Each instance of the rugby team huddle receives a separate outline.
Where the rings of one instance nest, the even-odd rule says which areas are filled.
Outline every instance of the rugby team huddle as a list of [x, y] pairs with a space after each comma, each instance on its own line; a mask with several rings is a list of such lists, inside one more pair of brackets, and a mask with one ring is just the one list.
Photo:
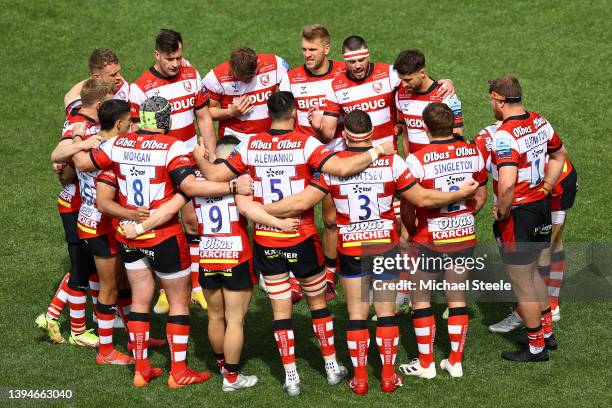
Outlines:
[[[437, 375], [433, 349], [436, 327], [429, 291], [421, 287], [408, 292], [389, 290], [362, 293], [375, 281], [428, 280], [437, 277], [460, 284], [468, 275], [437, 265], [373, 275], [374, 259], [402, 254], [430, 259], [471, 258], [476, 242], [475, 217], [487, 199], [488, 173], [493, 177], [494, 235], [519, 304], [510, 316], [489, 328], [494, 332], [507, 332], [524, 326], [527, 336], [521, 339], [518, 350], [501, 353], [504, 359], [514, 361], [545, 361], [557, 346], [551, 322], [560, 318], [558, 298], [566, 262], [561, 237], [566, 211], [573, 205], [577, 185], [576, 172], [557, 133], [543, 116], [523, 109], [519, 80], [506, 75], [489, 82], [489, 99], [496, 121], [479, 132], [471, 143], [464, 141], [461, 105], [451, 80], [433, 80], [426, 71], [424, 54], [418, 50], [401, 51], [392, 65], [372, 62], [365, 39], [355, 35], [342, 42], [343, 62], [328, 60], [331, 48], [329, 31], [317, 24], [303, 27], [300, 41], [305, 64], [291, 70], [280, 56], [256, 53], [246, 46], [235, 49], [228, 60], [212, 69], [203, 79], [183, 56], [183, 39], [177, 31], [162, 29], [155, 40], [155, 63], [130, 85], [121, 77], [118, 57], [109, 49], [94, 49], [89, 61], [91, 77], [75, 85], [65, 96], [66, 123], [50, 159], [63, 187], [58, 200], [71, 264], [48, 308], [35, 322], [54, 343], [64, 343], [58, 318], [66, 304], [70, 308], [70, 344], [97, 348], [97, 364], [135, 364], [133, 385], [141, 388], [164, 373], [149, 363], [148, 348], [169, 346], [171, 361], [168, 387], [178, 388], [207, 381], [211, 373], [194, 371], [185, 364], [190, 330], [189, 300], [207, 310], [209, 342], [222, 378], [223, 392], [255, 386], [257, 377], [240, 373], [244, 321], [257, 277], [271, 302], [273, 335], [286, 373], [284, 388], [291, 397], [300, 394], [291, 306], [304, 298], [310, 308], [314, 333], [319, 343], [328, 384], [336, 385], [348, 377], [348, 370], [337, 361], [333, 319], [327, 303], [336, 297], [336, 273], [348, 311], [346, 338], [354, 372], [347, 384], [358, 396], [368, 393], [369, 311], [373, 304], [376, 324], [375, 341], [382, 361], [381, 391], [392, 392], [403, 384], [394, 366], [398, 349], [400, 312], [409, 303], [419, 356], [398, 368], [404, 375], [431, 379]], [[446, 291], [450, 354], [438, 364], [453, 377], [463, 376], [462, 356], [470, 320], [463, 291]], [[150, 313], [156, 291], [156, 275], [161, 289], [153, 311], [168, 314], [165, 339], [150, 338]], [[128, 355], [116, 350], [113, 340], [113, 328], [123, 326], [128, 334]], [[88, 289], [93, 299], [97, 334], [86, 327], [85, 311]], [[322, 245], [315, 223], [314, 206], [321, 201], [324, 230]], [[251, 245], [247, 221], [254, 223]], [[406, 159], [397, 155], [400, 140]]]

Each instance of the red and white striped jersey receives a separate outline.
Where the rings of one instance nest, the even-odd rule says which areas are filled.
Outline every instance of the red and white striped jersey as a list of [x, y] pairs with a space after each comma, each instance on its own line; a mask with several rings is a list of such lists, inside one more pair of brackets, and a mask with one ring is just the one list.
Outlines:
[[[193, 201], [199, 226], [200, 242], [200, 264], [202, 268], [216, 271], [230, 269], [252, 258], [252, 254], [248, 234], [248, 220], [239, 213], [233, 194], [223, 196], [215, 197], [194, 197]], [[196, 174], [198, 180], [206, 180], [197, 169]]]
[[[466, 142], [459, 141], [453, 138], [446, 140], [435, 140], [414, 153], [409, 155], [406, 162], [415, 179], [420, 183], [423, 188], [448, 192], [458, 190], [462, 184], [471, 179], [475, 180], [482, 185], [486, 185], [487, 177], [484, 159], [476, 147]], [[454, 252], [475, 245], [476, 240], [475, 221], [473, 200], [466, 200], [453, 203], [445, 207], [430, 209], [416, 207], [416, 213], [418, 222], [412, 242], [429, 243], [434, 244], [436, 249]]]
[[356, 108], [368, 113], [372, 121], [373, 129], [372, 142], [374, 146], [391, 140], [397, 148], [397, 139], [393, 132], [396, 121], [396, 111], [394, 101], [394, 93], [400, 84], [400, 80], [396, 72], [391, 65], [380, 63], [370, 64], [368, 76], [361, 80], [355, 80], [348, 77], [346, 72], [333, 79], [326, 95], [324, 114], [339, 117], [347, 114]]
[[[123, 80], [121, 85], [118, 89], [113, 96], [113, 100], [114, 99], [122, 100], [128, 102], [129, 100], [129, 84], [127, 81]], [[72, 110], [81, 106], [81, 99], [79, 98], [69, 102], [65, 107], [67, 116]]]
[[[397, 155], [388, 155], [380, 157], [362, 172], [348, 177], [341, 177], [324, 174], [316, 174], [313, 178], [312, 185], [327, 193], [331, 193], [336, 209], [338, 232], [338, 239], [337, 248], [340, 253], [350, 256], [371, 255], [381, 253], [389, 250], [399, 242], [397, 220], [393, 206], [393, 201], [397, 193], [402, 192], [412, 187], [416, 183], [402, 158]], [[338, 157], [348, 157], [367, 151], [369, 148], [349, 148], [338, 153]]]
[[514, 196], [513, 205], [523, 204], [538, 201], [545, 198], [545, 194], [541, 189], [544, 178], [547, 154], [557, 151], [562, 147], [562, 141], [556, 132], [545, 118], [534, 112], [527, 112], [524, 114], [510, 117], [505, 120], [495, 133], [493, 137], [493, 149], [491, 157], [494, 197], [497, 203], [497, 195], [498, 169], [503, 166], [512, 165], [518, 168], [516, 183], [514, 187]]
[[[84, 136], [95, 134], [99, 131], [99, 123], [94, 119], [81, 113], [80, 112], [80, 106], [70, 111], [63, 126], [61, 140], [71, 140], [73, 137], [73, 126], [78, 123], [83, 123], [85, 128], [84, 132]], [[81, 206], [81, 197], [78, 185], [74, 183], [70, 183], [65, 186], [60, 193], [57, 202], [57, 208], [60, 213], [66, 213], [78, 211]]]
[[205, 77], [203, 82], [209, 97], [213, 100], [218, 101], [221, 108], [225, 109], [242, 95], [247, 95], [253, 106], [252, 110], [243, 116], [220, 120], [218, 132], [220, 138], [226, 135], [234, 135], [242, 141], [249, 136], [264, 132], [270, 128], [271, 121], [268, 114], [267, 105], [268, 98], [276, 89], [281, 80], [282, 76], [286, 74], [289, 67], [285, 60], [273, 54], [257, 54], [258, 60], [256, 75], [248, 84], [234, 78], [229, 65], [227, 61], [212, 69]]
[[[318, 171], [334, 153], [312, 136], [294, 131], [272, 129], [267, 132], [252, 136], [238, 146], [225, 161], [226, 165], [237, 175], [248, 172], [254, 181], [254, 200], [264, 204], [268, 204], [301, 192], [310, 182], [313, 171]], [[301, 214], [297, 232], [283, 232], [277, 229], [256, 223], [254, 227], [254, 241], [268, 247], [289, 247], [300, 243], [317, 232], [314, 222], [314, 212], [312, 208]]]
[[196, 69], [190, 66], [181, 66], [177, 75], [170, 77], [165, 77], [152, 67], [141, 75], [130, 87], [129, 98], [131, 106], [131, 116], [133, 122], [139, 122], [139, 113], [140, 105], [148, 98], [152, 96], [160, 96], [168, 100], [172, 106], [171, 121], [171, 129], [168, 135], [177, 138], [185, 143], [190, 152], [194, 149], [197, 140], [195, 124], [195, 111], [204, 108], [208, 103], [208, 96], [204, 93], [200, 76]]
[[473, 140], [473, 144], [477, 147], [484, 159], [486, 167], [487, 172], [491, 173], [491, 152], [493, 149], [493, 134], [496, 132], [500, 125], [498, 123], [494, 123], [484, 128], [475, 136]]
[[409, 153], [414, 153], [429, 143], [423, 119], [423, 111], [430, 103], [437, 102], [443, 103], [450, 107], [455, 115], [455, 122], [454, 127], [462, 127], [463, 123], [461, 103], [456, 94], [449, 97], [442, 98], [438, 93], [442, 85], [435, 80], [430, 88], [424, 92], [409, 91], [406, 87], [401, 87], [396, 94], [395, 101], [398, 113], [398, 122], [402, 122], [406, 125], [409, 149]]
[[[329, 68], [326, 73], [319, 75], [314, 74], [303, 65], [290, 70], [287, 74], [283, 76], [279, 85], [279, 91], [290, 91], [294, 96], [296, 102], [297, 118], [295, 122], [295, 129], [300, 132], [310, 134], [314, 134], [313, 130], [310, 126], [308, 119], [308, 112], [311, 107], [318, 105], [322, 111], [325, 105], [327, 91], [333, 79], [346, 72], [346, 64], [339, 62], [329, 60]], [[326, 144], [332, 150], [338, 150], [338, 144], [344, 149], [344, 143], [341, 135], [342, 125], [339, 121], [333, 140]]]
[[[135, 132], [117, 136], [106, 141], [97, 149], [90, 151], [90, 156], [96, 168], [103, 169], [112, 168], [116, 174], [119, 187], [119, 203], [126, 208], [147, 207], [153, 211], [165, 202], [171, 199], [178, 190], [178, 185], [188, 174], [193, 174], [193, 162], [189, 155], [189, 151], [185, 143], [178, 140], [174, 137], [155, 132], [140, 130]], [[117, 233], [117, 239], [122, 243], [136, 247], [145, 248], [158, 244], [170, 237], [182, 233], [182, 228], [176, 215], [171, 221], [156, 229], [139, 236], [136, 240], [129, 240], [121, 234]], [[113, 220], [114, 227], [118, 227], [120, 220]], [[121, 222], [134, 222], [123, 220]]]

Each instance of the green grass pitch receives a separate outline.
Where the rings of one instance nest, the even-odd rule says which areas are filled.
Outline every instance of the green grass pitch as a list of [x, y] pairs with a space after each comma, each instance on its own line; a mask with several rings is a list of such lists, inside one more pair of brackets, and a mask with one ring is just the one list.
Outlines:
[[[511, 338], [488, 333], [485, 326], [507, 315], [509, 304], [474, 304], [465, 357], [465, 377], [457, 382], [441, 372], [433, 381], [406, 379], [403, 387], [390, 396], [379, 392], [380, 359], [372, 346], [370, 393], [362, 398], [353, 395], [345, 383], [332, 388], [325, 383], [323, 364], [310, 327], [310, 317], [303, 303], [295, 309], [296, 348], [303, 395], [291, 401], [282, 390], [283, 372], [271, 332], [271, 313], [268, 300], [257, 289], [247, 321], [244, 372], [260, 376], [256, 388], [228, 395], [222, 394], [218, 373], [209, 383], [171, 392], [162, 380], [157, 380], [144, 390], [131, 387], [132, 368], [95, 365], [94, 351], [48, 344], [32, 323], [36, 315], [43, 312], [68, 264], [61, 224], [54, 204], [59, 189], [48, 160], [63, 123], [62, 97], [72, 84], [88, 76], [86, 61], [93, 47], [109, 47], [119, 55], [126, 79], [132, 81], [153, 63], [153, 39], [161, 26], [183, 32], [185, 55], [203, 74], [228, 57], [230, 50], [241, 44], [285, 57], [293, 67], [301, 63], [299, 32], [302, 25], [317, 22], [327, 26], [332, 34], [333, 58], [339, 58], [339, 43], [351, 33], [366, 37], [373, 60], [392, 63], [399, 50], [418, 47], [426, 53], [429, 71], [436, 78], [451, 78], [463, 103], [467, 136], [492, 122], [487, 95], [487, 80], [503, 74], [515, 74], [522, 82], [527, 107], [547, 116], [564, 140], [580, 177], [580, 191], [575, 208], [569, 214], [565, 237], [570, 242], [605, 242], [610, 240], [610, 176], [612, 169], [610, 104], [612, 45], [609, 1], [472, 1], [290, 2], [272, 1], [214, 2], [185, 0], [181, 2], [100, 2], [36, 1], [16, 3], [2, 0], [0, 14], [2, 91], [0, 152], [2, 165], [0, 188], [0, 309], [2, 313], [0, 343], [1, 388], [74, 389], [78, 406], [124, 406], [146, 403], [152, 406], [256, 406], [290, 404], [314, 406], [337, 406], [355, 403], [382, 406], [602, 406], [610, 404], [609, 377], [611, 308], [608, 303], [564, 302], [562, 319], [556, 327], [561, 347], [547, 364], [517, 365], [501, 361], [498, 352], [512, 346]], [[206, 334], [206, 313], [193, 308], [189, 361], [195, 369], [215, 369]], [[339, 300], [333, 302], [339, 361], [350, 367], [345, 341], [346, 307]], [[404, 317], [401, 324], [401, 346], [397, 362], [404, 363], [417, 354], [411, 323]], [[490, 203], [479, 218], [479, 238], [491, 240]], [[439, 361], [448, 350], [445, 324], [440, 319], [435, 359]], [[151, 352], [153, 364], [169, 368], [167, 350]], [[162, 336], [164, 319], [154, 318], [153, 335]], [[125, 334], [116, 332], [123, 343]]]

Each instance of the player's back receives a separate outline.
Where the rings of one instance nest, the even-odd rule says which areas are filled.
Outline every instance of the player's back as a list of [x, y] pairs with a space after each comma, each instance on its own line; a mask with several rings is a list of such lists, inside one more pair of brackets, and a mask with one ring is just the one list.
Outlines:
[[493, 149], [493, 136], [495, 132], [496, 132], [500, 125], [499, 123], [494, 123], [487, 126], [477, 133], [473, 140], [473, 144], [477, 147], [483, 157], [486, 166], [487, 172], [491, 173], [491, 152]]
[[[248, 222], [246, 218], [240, 214], [233, 194], [228, 194], [224, 196], [210, 197], [193, 197], [195, 210], [199, 225], [200, 243], [200, 263], [203, 268], [213, 270], [223, 270], [231, 268], [247, 260], [252, 258], [247, 226]], [[205, 180], [202, 174], [196, 170], [196, 179]]]
[[[448, 192], [458, 190], [462, 184], [472, 179], [482, 184], [486, 184], [487, 178], [484, 160], [478, 149], [469, 143], [453, 139], [435, 140], [407, 158], [407, 163], [415, 179], [419, 181], [423, 188]], [[473, 245], [476, 239], [475, 230], [474, 206], [472, 199], [453, 203], [447, 206], [431, 209], [416, 207], [416, 214], [418, 221], [413, 242], [434, 243], [439, 249], [441, 245], [448, 245], [447, 249], [454, 251], [465, 245]]]
[[[248, 171], [254, 182], [254, 200], [266, 204], [278, 201], [288, 196], [301, 192], [310, 182], [313, 170], [318, 170], [333, 153], [312, 136], [292, 130], [282, 130], [272, 129], [250, 137], [239, 145], [226, 160], [226, 164], [238, 175]], [[269, 247], [285, 247], [294, 245], [317, 233], [314, 223], [314, 211], [310, 208], [300, 216], [300, 224], [296, 233], [286, 233], [276, 229], [255, 223], [255, 241]]]
[[[147, 207], [153, 211], [165, 202], [171, 199], [178, 190], [174, 171], [186, 166], [192, 166], [194, 162], [189, 158], [187, 149], [184, 143], [171, 136], [145, 130], [138, 131], [114, 137], [101, 145], [99, 151], [92, 158], [97, 167], [102, 168], [112, 167], [116, 175], [119, 188], [119, 203], [126, 208]], [[172, 220], [144, 236], [152, 238], [142, 240], [142, 247], [153, 245], [152, 240], [158, 243], [182, 230], [176, 215]], [[126, 238], [118, 236], [119, 241], [124, 242]]]
[[[368, 253], [381, 253], [395, 246], [398, 242], [396, 219], [393, 203], [396, 193], [411, 187], [415, 182], [400, 156], [392, 155], [381, 156], [362, 172], [346, 177], [342, 177], [325, 174], [318, 176], [314, 183], [330, 193], [336, 207], [338, 230], [338, 251], [346, 255], [357, 256], [364, 254], [364, 249], [369, 248]], [[351, 147], [338, 153], [339, 157], [344, 158], [367, 151], [368, 147], [360, 148]]]
[[539, 201], [545, 198], [545, 193], [540, 189], [544, 178], [547, 154], [561, 148], [562, 143], [555, 131], [545, 118], [534, 112], [527, 112], [523, 114], [507, 118], [497, 130], [493, 136], [494, 146], [494, 151], [491, 157], [494, 193], [497, 197], [498, 168], [507, 165], [517, 166], [517, 176], [514, 188], [514, 198], [513, 205], [516, 205]]

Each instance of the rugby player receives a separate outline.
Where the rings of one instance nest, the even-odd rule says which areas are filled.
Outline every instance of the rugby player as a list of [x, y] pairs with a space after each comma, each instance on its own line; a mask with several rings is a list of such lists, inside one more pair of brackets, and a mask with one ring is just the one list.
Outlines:
[[[221, 138], [230, 134], [241, 140], [268, 130], [271, 122], [267, 109], [266, 103], [270, 95], [275, 92], [282, 78], [290, 67], [283, 58], [273, 54], [259, 54], [247, 47], [239, 47], [232, 51], [228, 60], [214, 68], [204, 77], [203, 84], [210, 99], [210, 112], [213, 119], [219, 122], [218, 136]], [[206, 146], [211, 154], [211, 159], [214, 160], [214, 150]]]
[[[230, 194], [222, 197], [207, 198], [203, 197], [194, 197], [196, 212], [200, 225], [200, 279], [208, 305], [208, 336], [218, 366], [224, 378], [222, 387], [223, 391], [229, 392], [254, 386], [257, 382], [257, 376], [247, 376], [240, 373], [240, 356], [243, 345], [243, 323], [250, 301], [255, 280], [252, 268], [252, 255], [247, 228], [247, 218], [255, 222], [277, 228], [285, 232], [295, 232], [299, 219], [278, 219], [267, 214], [258, 203], [253, 202], [251, 198], [239, 195]], [[166, 221], [167, 217], [174, 215], [187, 200], [178, 194], [178, 202], [174, 199], [162, 205], [153, 215], [140, 225], [143, 234]], [[218, 141], [216, 153], [217, 161], [225, 159], [238, 144], [239, 140], [232, 136], [225, 136]], [[128, 238], [136, 238], [137, 225], [129, 224], [123, 228]]]
[[[330, 35], [326, 28], [318, 24], [304, 26], [301, 32], [301, 46], [304, 64], [289, 71], [280, 81], [279, 90], [292, 92], [296, 102], [297, 117], [295, 121], [295, 130], [310, 134], [315, 134], [308, 121], [308, 112], [311, 107], [324, 107], [326, 91], [333, 79], [346, 71], [346, 64], [328, 59], [331, 50]], [[322, 203], [322, 211], [324, 227], [323, 254], [324, 253], [327, 282], [326, 299], [329, 303], [336, 296], [334, 279], [337, 261], [336, 241], [337, 237], [336, 213], [331, 196], [327, 196]], [[341, 126], [337, 126], [334, 138], [327, 143], [327, 147], [333, 151], [344, 149], [344, 142], [341, 136]]]
[[494, 212], [495, 221], [493, 228], [507, 272], [512, 282], [528, 337], [528, 348], [515, 351], [502, 352], [502, 358], [516, 362], [545, 361], [549, 359], [548, 348], [555, 349], [557, 345], [552, 329], [552, 317], [545, 284], [537, 271], [537, 262], [541, 250], [549, 246], [552, 226], [548, 196], [559, 179], [567, 156], [561, 140], [547, 120], [537, 113], [525, 111], [522, 104], [522, 90], [518, 80], [510, 76], [502, 76], [489, 83], [489, 95], [495, 119], [503, 121], [493, 136], [493, 148], [491, 160], [495, 201]]
[[[356, 394], [362, 395], [368, 393], [367, 357], [370, 337], [367, 325], [369, 306], [367, 291], [365, 297], [362, 289], [370, 287], [372, 277], [374, 256], [394, 256], [398, 253], [396, 247], [399, 242], [396, 219], [392, 203], [396, 193], [420, 206], [427, 207], [437, 207], [464, 199], [473, 194], [476, 183], [469, 182], [456, 191], [448, 193], [424, 189], [417, 184], [401, 157], [395, 154], [380, 156], [361, 172], [350, 177], [340, 177], [328, 174], [318, 174], [313, 177], [312, 183], [301, 192], [279, 201], [264, 206], [267, 212], [280, 217], [299, 215], [310, 209], [330, 193], [337, 209], [338, 231], [339, 273], [348, 307], [349, 321], [347, 332], [347, 342], [355, 373], [349, 384]], [[401, 379], [395, 372], [395, 362], [399, 341], [398, 319], [395, 315], [395, 290], [374, 290], [374, 304], [377, 317], [376, 341], [383, 364], [381, 386], [382, 392], [392, 392], [402, 384]], [[372, 147], [373, 126], [369, 114], [355, 108], [345, 118], [343, 135], [348, 149], [337, 154], [343, 160], [356, 156]], [[393, 280], [397, 278], [397, 271], [391, 271], [375, 277], [376, 280]]]
[[430, 77], [425, 66], [425, 57], [420, 50], [404, 50], [398, 56], [393, 65], [402, 84], [395, 96], [395, 102], [398, 113], [398, 122], [405, 125], [407, 136], [404, 146], [405, 154], [414, 153], [430, 142], [424, 126], [422, 114], [425, 107], [434, 102], [441, 102], [449, 106], [454, 112], [455, 120], [453, 132], [462, 135], [463, 131], [463, 121], [460, 101], [456, 94], [448, 95], [442, 98], [440, 90], [443, 84]]
[[[100, 79], [113, 84], [113, 98], [125, 101], [128, 101], [129, 91], [129, 83], [121, 76], [121, 68], [118, 57], [112, 50], [103, 48], [95, 48], [92, 52], [89, 58], [88, 63], [90, 74], [90, 78], [96, 79]], [[85, 80], [83, 80], [74, 85], [64, 96], [64, 104], [67, 114], [74, 108], [80, 106], [81, 102], [80, 94]]]
[[[430, 379], [436, 376], [433, 348], [436, 325], [430, 298], [431, 294], [423, 283], [441, 280], [450, 285], [462, 285], [467, 279], [466, 260], [472, 258], [476, 241], [475, 215], [483, 206], [487, 198], [485, 161], [477, 148], [462, 140], [460, 135], [453, 134], [456, 118], [450, 107], [443, 103], [433, 102], [426, 106], [421, 113], [429, 142], [407, 158], [407, 165], [412, 174], [423, 188], [445, 191], [454, 191], [464, 181], [472, 178], [479, 184], [473, 200], [458, 201], [444, 207], [428, 209], [408, 204], [407, 212], [402, 212], [402, 219], [410, 234], [412, 245], [410, 249], [414, 257], [421, 260], [419, 267], [411, 276], [415, 289], [411, 291], [412, 309], [411, 314], [418, 346], [419, 356], [410, 363], [400, 365], [400, 370], [406, 375]], [[463, 290], [447, 290], [445, 294], [448, 306], [448, 330], [451, 349], [448, 359], [442, 359], [439, 366], [453, 377], [463, 377], [462, 358], [469, 322], [468, 310]], [[448, 263], [453, 266], [445, 268]]]
[[[86, 330], [85, 314], [87, 291], [90, 277], [97, 273], [92, 254], [78, 234], [77, 221], [82, 203], [80, 191], [75, 183], [76, 175], [71, 165], [63, 166], [62, 170], [66, 183], [58, 199], [58, 207], [64, 228], [71, 264], [71, 274], [63, 279], [46, 313], [36, 317], [36, 325], [46, 333], [53, 343], [63, 343], [64, 339], [61, 334], [58, 318], [63, 306], [61, 302], [62, 298], [68, 301], [70, 313], [71, 334], [69, 338], [70, 344], [93, 348], [99, 346], [99, 340], [92, 329]], [[81, 105], [71, 110], [62, 129], [62, 138], [52, 153], [51, 160], [55, 163], [66, 163], [77, 151], [99, 146], [99, 141], [95, 138], [78, 143], [73, 143], [74, 131], [89, 135], [97, 133], [99, 129], [98, 109], [104, 101], [112, 98], [112, 85], [100, 79], [88, 79], [83, 85], [81, 92]]]
[[[255, 181], [255, 201], [267, 204], [302, 191], [310, 181], [313, 170], [324, 170], [329, 173], [345, 176], [361, 171], [380, 155], [395, 152], [391, 143], [385, 143], [362, 154], [341, 160], [314, 137], [293, 130], [296, 113], [294, 96], [289, 92], [282, 91], [271, 95], [267, 103], [272, 122], [271, 130], [252, 137], [240, 144], [224, 163], [212, 164], [207, 161], [203, 147], [194, 153], [195, 159], [207, 179], [219, 181], [228, 180], [248, 171]], [[297, 233], [286, 233], [256, 223], [254, 235], [254, 267], [263, 274], [271, 301], [274, 317], [273, 329], [286, 374], [284, 387], [291, 397], [300, 394], [300, 382], [295, 363], [294, 336], [291, 318], [292, 313], [289, 272], [293, 273], [300, 283], [306, 296], [313, 320], [313, 327], [320, 344], [325, 363], [328, 384], [332, 385], [340, 382], [346, 375], [346, 369], [337, 363], [333, 341], [333, 321], [325, 299], [326, 280], [319, 240], [314, 222], [314, 214], [311, 209], [302, 214]]]
[[[155, 282], [152, 271], [163, 281], [170, 307], [166, 330], [172, 361], [168, 385], [171, 389], [207, 381], [211, 373], [192, 371], [186, 364], [187, 341], [190, 329], [189, 312], [189, 286], [190, 264], [189, 249], [178, 218], [174, 218], [162, 226], [134, 240], [127, 239], [118, 227], [117, 239], [120, 243], [121, 254], [132, 290], [132, 307], [129, 317], [129, 330], [133, 343], [136, 366], [133, 384], [137, 387], [145, 386], [152, 379], [161, 375], [163, 370], [150, 366], [147, 355], [149, 332], [149, 313]], [[74, 158], [77, 171], [112, 168], [117, 176], [120, 188], [119, 203], [125, 207], [147, 206], [153, 211], [164, 202], [169, 200], [179, 191], [189, 195], [213, 196], [226, 194], [237, 189], [237, 183], [213, 183], [196, 181], [188, 148], [185, 143], [168, 134], [171, 128], [171, 104], [166, 98], [154, 96], [145, 100], [139, 108], [140, 127], [138, 131], [109, 139], [88, 155]], [[250, 187], [238, 191], [244, 194], [250, 193]], [[115, 226], [119, 227], [122, 222], [133, 222], [114, 220]]]
[[[183, 63], [183, 40], [181, 34], [173, 30], [161, 29], [156, 38], [154, 53], [156, 59], [155, 64], [140, 76], [130, 87], [130, 101], [132, 109], [133, 130], [139, 120], [139, 106], [147, 97], [158, 96], [166, 98], [172, 105], [172, 127], [169, 134], [186, 143], [187, 148], [191, 151], [196, 144], [197, 138], [195, 122], [196, 122], [202, 139], [207, 147], [212, 149], [215, 145], [215, 139], [213, 123], [208, 107], [209, 102], [207, 96], [203, 90], [201, 78], [197, 70], [187, 64]], [[206, 305], [198, 278], [198, 246], [197, 219], [191, 201], [182, 210], [182, 221], [190, 248], [191, 263], [192, 301], [205, 309]], [[167, 301], [164, 293], [161, 289], [159, 298], [154, 310], [159, 313], [167, 313]]]
[[[370, 62], [370, 55], [366, 41], [360, 36], [350, 36], [342, 43], [342, 52], [346, 67], [345, 73], [334, 78], [327, 90], [324, 110], [312, 106], [309, 111], [309, 121], [312, 128], [318, 134], [322, 141], [328, 142], [334, 137], [340, 116], [344, 116], [354, 109], [361, 109], [368, 113], [372, 118], [374, 129], [372, 137], [373, 147], [385, 141], [391, 141], [397, 149], [397, 135], [395, 131], [396, 119], [394, 99], [394, 94], [402, 84], [394, 67], [388, 64]], [[439, 91], [441, 98], [454, 94], [454, 89], [450, 80], [440, 80], [441, 85]]]
[[[551, 314], [553, 322], [560, 320], [560, 311], [558, 298], [566, 266], [565, 255], [562, 238], [563, 229], [567, 212], [573, 205], [577, 191], [577, 172], [568, 157], [564, 164], [562, 172], [549, 198], [551, 211], [552, 230], [551, 235], [551, 248], [543, 249], [538, 262], [538, 270], [547, 285]], [[487, 164], [487, 171], [490, 171], [490, 153], [492, 149], [492, 141], [493, 135], [501, 123], [499, 121], [482, 129], [474, 138], [473, 142], [483, 155]], [[500, 321], [489, 326], [489, 331], [497, 333], [506, 333], [524, 327], [519, 308], [515, 309], [505, 318]]]

